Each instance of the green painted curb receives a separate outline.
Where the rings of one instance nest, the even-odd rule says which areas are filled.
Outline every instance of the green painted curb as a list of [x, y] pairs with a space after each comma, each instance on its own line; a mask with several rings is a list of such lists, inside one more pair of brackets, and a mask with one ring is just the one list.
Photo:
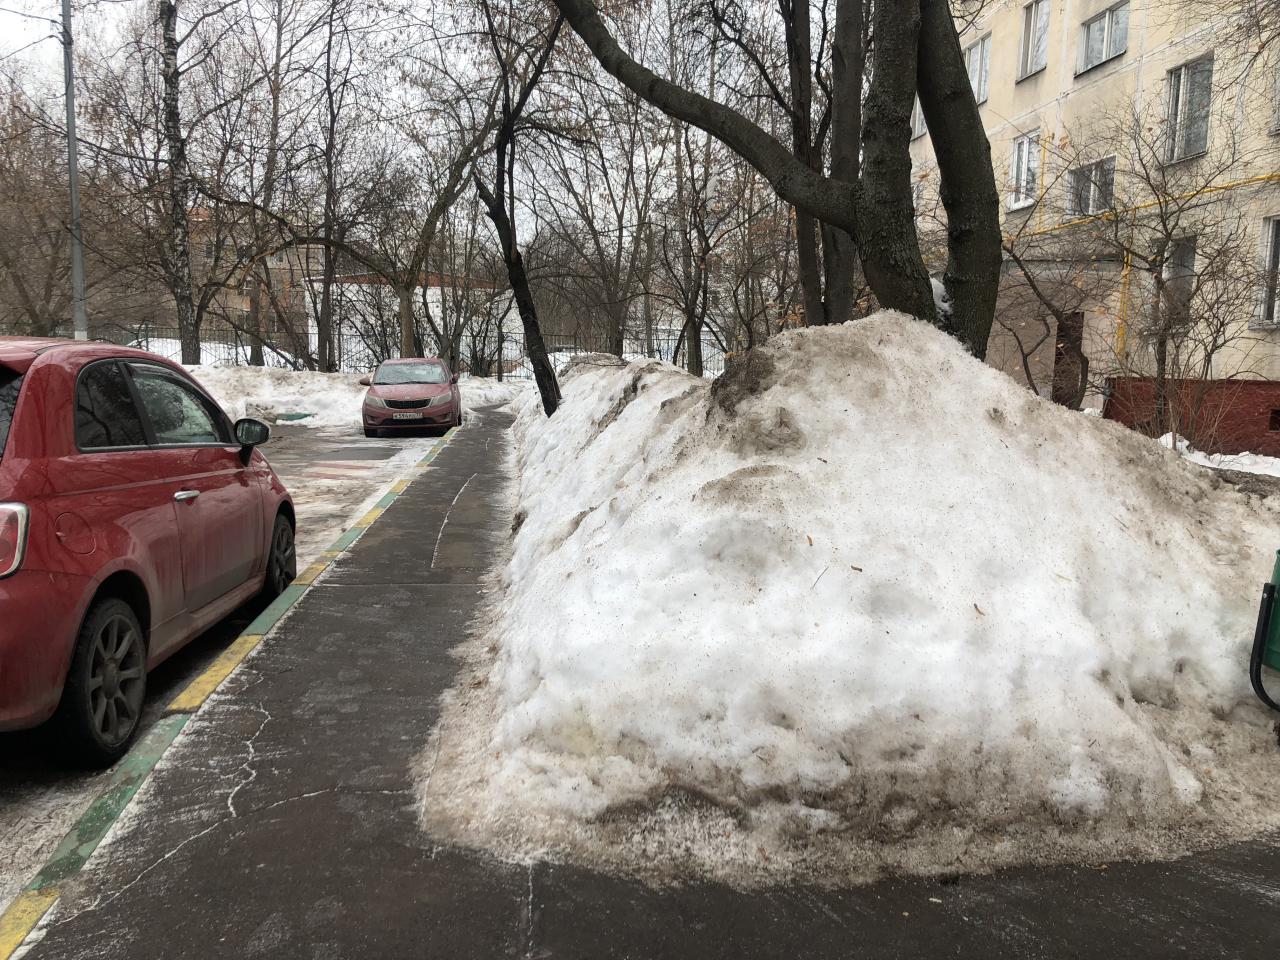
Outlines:
[[160, 719], [119, 763], [113, 772], [110, 783], [85, 812], [55, 850], [46, 864], [25, 889], [35, 891], [58, 884], [79, 871], [136, 793], [158, 761], [188, 721], [190, 714], [177, 714]]

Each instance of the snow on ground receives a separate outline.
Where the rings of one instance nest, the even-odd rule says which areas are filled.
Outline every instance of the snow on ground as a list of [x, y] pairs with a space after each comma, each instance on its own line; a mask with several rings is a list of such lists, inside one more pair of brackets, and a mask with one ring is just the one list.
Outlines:
[[[330, 373], [244, 366], [203, 366], [188, 367], [193, 375], [219, 402], [233, 419], [254, 415], [271, 421], [283, 414], [306, 413], [311, 415], [299, 422], [308, 426], [323, 427], [345, 426], [358, 427], [361, 421], [361, 404], [367, 388], [359, 384], [361, 374]], [[459, 383], [464, 409], [508, 402], [531, 385], [526, 381], [499, 381], [487, 378], [464, 377]]]
[[1280, 459], [1249, 453], [1233, 454], [1210, 454], [1194, 449], [1186, 438], [1166, 434], [1158, 440], [1162, 446], [1173, 449], [1190, 462], [1217, 469], [1224, 469], [1280, 477]]
[[460, 652], [467, 664], [422, 759], [422, 817], [429, 832], [510, 855], [573, 859], [657, 879], [710, 874], [730, 882], [863, 880], [885, 870], [933, 874], [1013, 863], [1167, 855], [1275, 823], [1271, 786], [1280, 775], [1271, 718], [1253, 700], [1245, 677], [1258, 588], [1280, 543], [1280, 510], [1234, 491], [1132, 431], [1040, 400], [930, 327], [900, 315], [883, 314], [854, 324], [786, 332], [751, 353], [712, 386], [658, 362], [579, 359], [563, 376], [564, 407], [548, 421], [528, 397], [514, 429], [514, 543], [493, 593], [489, 622]]

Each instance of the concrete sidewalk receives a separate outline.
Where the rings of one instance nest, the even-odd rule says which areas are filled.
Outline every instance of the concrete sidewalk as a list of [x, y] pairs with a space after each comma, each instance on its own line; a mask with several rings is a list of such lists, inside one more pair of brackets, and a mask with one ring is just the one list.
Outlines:
[[33, 958], [483, 958], [618, 958], [1081, 957], [1262, 957], [1280, 951], [1280, 850], [1269, 844], [1243, 845], [1177, 863], [1014, 871], [947, 882], [899, 880], [835, 893], [794, 887], [746, 894], [711, 884], [660, 891], [576, 868], [506, 863], [433, 843], [417, 826], [410, 767], [437, 717], [437, 699], [456, 671], [448, 650], [462, 638], [479, 599], [477, 583], [510, 529], [501, 502], [507, 417], [491, 414], [456, 434], [433, 463], [309, 592], [259, 651], [190, 723], [155, 771], [115, 836], [73, 883], [27, 956]]

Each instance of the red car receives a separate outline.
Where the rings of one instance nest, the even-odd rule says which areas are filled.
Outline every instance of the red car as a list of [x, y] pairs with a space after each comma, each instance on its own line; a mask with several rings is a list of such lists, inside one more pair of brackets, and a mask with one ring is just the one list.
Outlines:
[[137, 732], [149, 670], [259, 591], [277, 594], [295, 577], [294, 512], [289, 495], [256, 446], [269, 438], [269, 427], [253, 419], [232, 424], [218, 405], [180, 366], [140, 350], [97, 342], [0, 337], [0, 731], [30, 727], [54, 717], [69, 748], [89, 762], [110, 763], [122, 755]]
[[369, 387], [363, 402], [363, 423], [365, 437], [375, 437], [389, 432], [460, 426], [462, 421], [462, 409], [456, 374], [452, 374], [442, 359], [434, 358], [391, 359], [381, 363], [373, 375], [360, 380], [361, 384]]

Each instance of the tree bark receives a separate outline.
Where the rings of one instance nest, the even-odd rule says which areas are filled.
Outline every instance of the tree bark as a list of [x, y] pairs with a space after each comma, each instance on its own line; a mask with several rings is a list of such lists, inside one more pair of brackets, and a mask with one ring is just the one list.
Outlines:
[[608, 73], [639, 96], [671, 116], [696, 126], [718, 138], [736, 152], [769, 181], [779, 196], [820, 220], [853, 230], [857, 219], [856, 188], [842, 189], [795, 157], [788, 148], [740, 113], [707, 97], [681, 87], [658, 76], [625, 53], [611, 35], [596, 11], [592, 0], [555, 0], [556, 6]]
[[190, 249], [189, 209], [192, 188], [186, 149], [187, 145], [181, 122], [179, 47], [177, 32], [178, 0], [159, 0], [159, 11], [162, 39], [162, 69], [164, 133], [168, 155], [167, 196], [169, 218], [164, 260], [167, 284], [174, 300], [181, 347], [181, 356], [183, 364], [197, 364], [201, 361], [200, 338], [192, 291], [193, 282]]
[[558, 408], [561, 396], [557, 380], [542, 337], [535, 304], [521, 254], [516, 242], [515, 232], [504, 203], [489, 190], [477, 174], [474, 180], [477, 191], [498, 234], [508, 276], [523, 328], [526, 353], [530, 361], [546, 415], [551, 417]]
[[[863, 42], [863, 3], [859, 0], [837, 4], [832, 44], [831, 79], [831, 178], [840, 182], [855, 184], [859, 175], [859, 157], [862, 133], [862, 86], [865, 64], [865, 48]], [[824, 230], [824, 265], [828, 323], [842, 323], [852, 319], [854, 304], [854, 280], [857, 268], [857, 253], [854, 238], [847, 230], [828, 225]]]
[[942, 329], [961, 340], [975, 357], [985, 358], [996, 305], [1001, 264], [1000, 206], [991, 159], [990, 145], [983, 128], [947, 0], [920, 0], [921, 16], [918, 81], [920, 102], [931, 136], [940, 176], [940, 198], [948, 220], [948, 259], [943, 282], [950, 300], [950, 316], [939, 318]]
[[877, 0], [874, 16], [875, 60], [863, 118], [862, 141], [863, 156], [858, 224], [854, 232], [866, 277], [882, 306], [936, 322], [936, 313], [929, 276], [924, 267], [916, 233], [911, 192], [910, 121], [914, 96], [920, 21], [918, 0]]

